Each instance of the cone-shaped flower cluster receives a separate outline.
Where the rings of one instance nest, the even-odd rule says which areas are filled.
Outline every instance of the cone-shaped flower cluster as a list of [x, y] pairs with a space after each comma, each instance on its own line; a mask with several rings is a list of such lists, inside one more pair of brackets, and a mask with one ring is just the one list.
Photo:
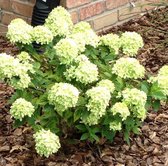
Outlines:
[[112, 69], [112, 72], [118, 76], [124, 79], [134, 79], [143, 78], [145, 74], [145, 68], [141, 65], [140, 64], [138, 60], [134, 58], [121, 58], [117, 60]]
[[65, 111], [67, 109], [73, 107], [75, 107], [77, 103], [79, 95], [79, 92], [77, 88], [70, 84], [66, 83], [55, 83], [54, 86], [52, 86], [48, 93], [48, 99], [50, 103], [50, 104], [54, 105], [56, 110], [61, 113]]
[[127, 105], [131, 112], [132, 111], [134, 115], [134, 116], [142, 120], [144, 120], [146, 116], [145, 104], [146, 104], [147, 97], [146, 93], [135, 88], [130, 89], [128, 88], [123, 91], [122, 92], [123, 98], [123, 102]]
[[39, 131], [33, 135], [35, 140], [35, 148], [38, 154], [41, 156], [49, 157], [49, 155], [50, 155], [57, 152], [61, 146], [60, 144], [59, 137], [53, 133], [49, 130], [45, 130], [43, 129]]
[[20, 121], [26, 116], [27, 116], [31, 117], [33, 114], [35, 110], [34, 106], [29, 102], [22, 98], [20, 98], [16, 100], [12, 105], [10, 111], [11, 116], [15, 118], [15, 119], [19, 119]]

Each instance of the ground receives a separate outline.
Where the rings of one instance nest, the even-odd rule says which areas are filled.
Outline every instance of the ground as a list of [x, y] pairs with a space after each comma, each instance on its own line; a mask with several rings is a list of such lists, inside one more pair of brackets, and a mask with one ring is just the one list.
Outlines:
[[[149, 111], [148, 116], [143, 125], [141, 133], [139, 136], [132, 136], [130, 146], [123, 141], [122, 134], [118, 134], [113, 143], [106, 143], [103, 139], [99, 145], [94, 145], [88, 142], [82, 142], [76, 141], [76, 144], [69, 143], [62, 138], [62, 148], [58, 153], [47, 158], [41, 157], [37, 155], [34, 148], [34, 144], [32, 136], [32, 130], [27, 126], [21, 127], [15, 130], [12, 125], [13, 122], [8, 112], [9, 108], [7, 101], [14, 90], [1, 82], [0, 83], [0, 166], [67, 166], [71, 165], [78, 166], [151, 166], [168, 166], [168, 105], [163, 106], [158, 112]], [[138, 19], [132, 20], [118, 27], [113, 27], [107, 31], [102, 33], [104, 34], [112, 32], [117, 33], [125, 31], [135, 31], [141, 34], [145, 43], [144, 47], [139, 51], [138, 58], [140, 61], [151, 74], [157, 73], [158, 69], [165, 64], [168, 64], [168, 7], [163, 9], [157, 10], [147, 14]], [[4, 38], [0, 36], [0, 52], [5, 52], [14, 55], [17, 53], [17, 49]]]

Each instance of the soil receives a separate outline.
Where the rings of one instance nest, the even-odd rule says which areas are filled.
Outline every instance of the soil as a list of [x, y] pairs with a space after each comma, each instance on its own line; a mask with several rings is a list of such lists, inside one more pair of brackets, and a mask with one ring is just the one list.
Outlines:
[[[83, 142], [77, 141], [75, 144], [62, 141], [62, 147], [57, 154], [52, 155], [48, 158], [41, 157], [37, 155], [34, 148], [34, 144], [32, 136], [32, 132], [31, 127], [25, 126], [15, 129], [13, 127], [13, 122], [9, 114], [9, 105], [7, 101], [14, 90], [0, 81], [0, 166], [68, 166], [72, 165], [77, 166], [168, 166], [168, 106], [164, 106], [157, 112], [149, 112], [147, 118], [143, 124], [141, 134], [137, 136], [132, 136], [130, 146], [125, 143], [121, 135], [118, 135], [113, 143], [101, 142], [101, 144], [95, 145], [88, 142]], [[126, 31], [135, 31], [141, 34], [145, 43], [144, 47], [139, 51], [138, 58], [143, 65], [144, 65], [148, 72], [155, 74], [159, 68], [168, 63], [168, 8], [164, 8], [148, 13], [140, 18], [132, 20], [120, 26], [114, 27], [102, 33], [103, 34], [112, 33], [118, 33]], [[0, 37], [0, 52], [5, 52], [9, 54], [15, 55], [18, 51], [16, 47], [9, 43], [4, 37]]]

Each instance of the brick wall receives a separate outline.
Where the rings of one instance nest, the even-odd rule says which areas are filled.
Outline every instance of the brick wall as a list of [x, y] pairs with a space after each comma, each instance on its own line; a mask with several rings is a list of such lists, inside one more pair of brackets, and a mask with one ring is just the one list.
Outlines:
[[[71, 14], [74, 23], [77, 23], [78, 21], [82, 21], [84, 20], [89, 22], [96, 31], [99, 31], [108, 27], [115, 24], [119, 24], [131, 18], [141, 14], [142, 13], [153, 8], [152, 6], [148, 5], [148, 2], [156, 3], [160, 1], [161, 0], [61, 0], [61, 4], [68, 9]], [[18, 17], [22, 18], [28, 22], [30, 23], [33, 7], [35, 3], [35, 0], [0, 0], [0, 35], [4, 34], [7, 30], [7, 26], [10, 22], [13, 19]]]

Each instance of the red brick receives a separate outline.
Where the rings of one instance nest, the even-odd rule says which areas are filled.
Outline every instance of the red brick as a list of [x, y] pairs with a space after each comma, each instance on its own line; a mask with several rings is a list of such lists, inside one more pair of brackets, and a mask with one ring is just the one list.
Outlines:
[[26, 22], [27, 20], [28, 19], [19, 15], [14, 14], [10, 12], [4, 12], [2, 13], [2, 17], [1, 21], [4, 25], [8, 25], [13, 19], [17, 18], [21, 18], [25, 20]]
[[68, 8], [72, 8], [86, 4], [92, 1], [90, 0], [66, 0], [66, 7]]
[[82, 8], [82, 10], [81, 8], [79, 12], [80, 14], [80, 20], [84, 20], [91, 17], [99, 14], [103, 12], [104, 10], [104, 2], [99, 2], [97, 3], [91, 4], [87, 6]]
[[77, 23], [78, 21], [78, 14], [76, 11], [70, 13], [71, 15], [71, 16], [73, 23]]
[[31, 17], [32, 15], [33, 5], [30, 3], [29, 3], [18, 1], [13, 0], [11, 3], [13, 12], [27, 17]]
[[10, 0], [0, 0], [0, 8], [5, 10], [9, 10], [7, 11], [11, 10], [11, 4]]
[[30, 3], [35, 4], [36, 0], [29, 0]]
[[98, 18], [93, 21], [94, 23], [94, 29], [97, 31], [111, 25], [115, 24], [118, 20], [118, 12], [116, 11], [109, 13], [105, 15], [103, 15], [103, 16]]
[[3, 35], [1, 36], [5, 36], [7, 31], [7, 26], [6, 26], [2, 24], [0, 24], [0, 36]]
[[135, 7], [131, 7], [130, 5], [126, 5], [126, 6], [118, 10], [119, 12], [118, 13], [118, 17], [119, 21], [120, 21], [130, 18], [137, 16], [140, 16], [141, 12], [141, 9], [140, 4], [138, 1], [136, 4], [135, 2]]
[[113, 9], [121, 6], [129, 2], [129, 0], [106, 0], [106, 8], [109, 9]]

